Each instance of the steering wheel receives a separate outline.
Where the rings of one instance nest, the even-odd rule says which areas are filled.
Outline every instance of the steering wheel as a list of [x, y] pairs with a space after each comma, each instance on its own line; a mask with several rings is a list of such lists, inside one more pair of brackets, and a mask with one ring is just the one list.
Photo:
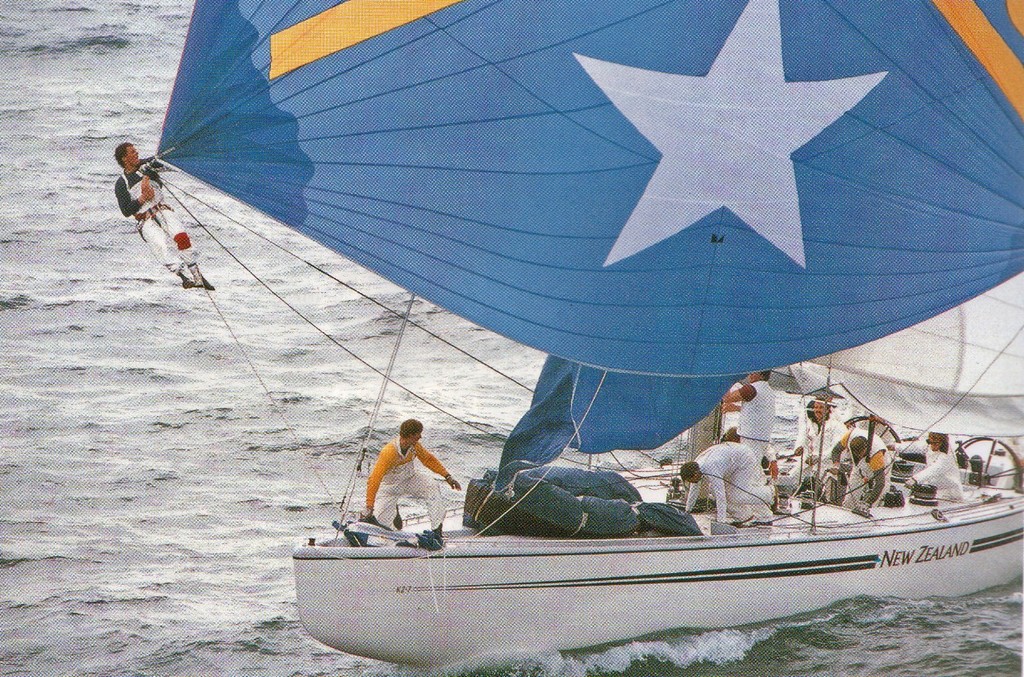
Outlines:
[[896, 444], [902, 441], [901, 437], [889, 423], [868, 415], [862, 416], [856, 416], [846, 420], [845, 424], [850, 428], [854, 427], [857, 423], [868, 422], [874, 418], [875, 422], [874, 435], [877, 437], [887, 434], [892, 435]]
[[968, 450], [971, 446], [982, 445], [979, 449], [985, 449], [987, 445], [988, 454], [983, 471], [983, 476], [988, 476], [990, 472], [990, 466], [994, 457], [1003, 456], [1007, 457], [1011, 460], [1014, 469], [1013, 478], [1013, 488], [1020, 492], [1024, 483], [1024, 462], [1012, 448], [1004, 442], [991, 437], [981, 436], [968, 439], [958, 445], [970, 457]]

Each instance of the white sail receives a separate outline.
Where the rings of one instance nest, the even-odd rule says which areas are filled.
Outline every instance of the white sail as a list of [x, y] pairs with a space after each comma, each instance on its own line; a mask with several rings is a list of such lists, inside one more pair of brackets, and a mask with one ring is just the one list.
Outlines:
[[1024, 275], [1017, 275], [999, 286], [954, 309], [885, 338], [839, 352], [794, 367], [794, 372], [806, 392], [822, 386], [827, 382], [846, 391], [863, 406], [898, 425], [919, 430], [937, 430], [966, 435], [1014, 436], [1024, 434]]

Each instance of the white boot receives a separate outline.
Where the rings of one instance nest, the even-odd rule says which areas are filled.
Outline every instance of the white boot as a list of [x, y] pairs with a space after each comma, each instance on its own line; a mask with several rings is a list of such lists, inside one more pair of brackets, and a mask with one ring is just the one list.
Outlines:
[[190, 264], [189, 269], [194, 279], [194, 286], [208, 290], [213, 290], [215, 289], [204, 277], [201, 273], [197, 264]]

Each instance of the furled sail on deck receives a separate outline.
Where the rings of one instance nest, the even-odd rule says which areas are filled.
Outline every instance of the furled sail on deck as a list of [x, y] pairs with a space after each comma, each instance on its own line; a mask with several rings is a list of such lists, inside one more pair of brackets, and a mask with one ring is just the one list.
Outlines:
[[883, 3], [824, 0], [391, 0], [295, 0], [198, 0], [158, 150], [164, 159], [459, 315], [545, 352], [588, 365], [647, 374], [706, 375], [737, 373], [805, 360], [877, 339], [950, 309], [1024, 271], [1024, 89], [1020, 75], [1024, 41], [1004, 0], [901, 0]]

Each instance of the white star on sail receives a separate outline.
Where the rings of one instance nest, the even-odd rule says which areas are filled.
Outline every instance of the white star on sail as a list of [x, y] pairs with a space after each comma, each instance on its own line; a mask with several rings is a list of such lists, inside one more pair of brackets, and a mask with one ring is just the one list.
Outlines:
[[661, 161], [605, 261], [606, 266], [642, 251], [676, 234], [721, 207], [725, 206], [800, 266], [805, 266], [803, 237], [798, 193], [791, 155], [854, 106], [885, 77], [886, 72], [822, 82], [785, 82], [782, 59], [780, 19], [777, 0], [750, 0], [705, 78], [650, 71], [576, 55], [582, 67], [630, 122], [662, 153]]

